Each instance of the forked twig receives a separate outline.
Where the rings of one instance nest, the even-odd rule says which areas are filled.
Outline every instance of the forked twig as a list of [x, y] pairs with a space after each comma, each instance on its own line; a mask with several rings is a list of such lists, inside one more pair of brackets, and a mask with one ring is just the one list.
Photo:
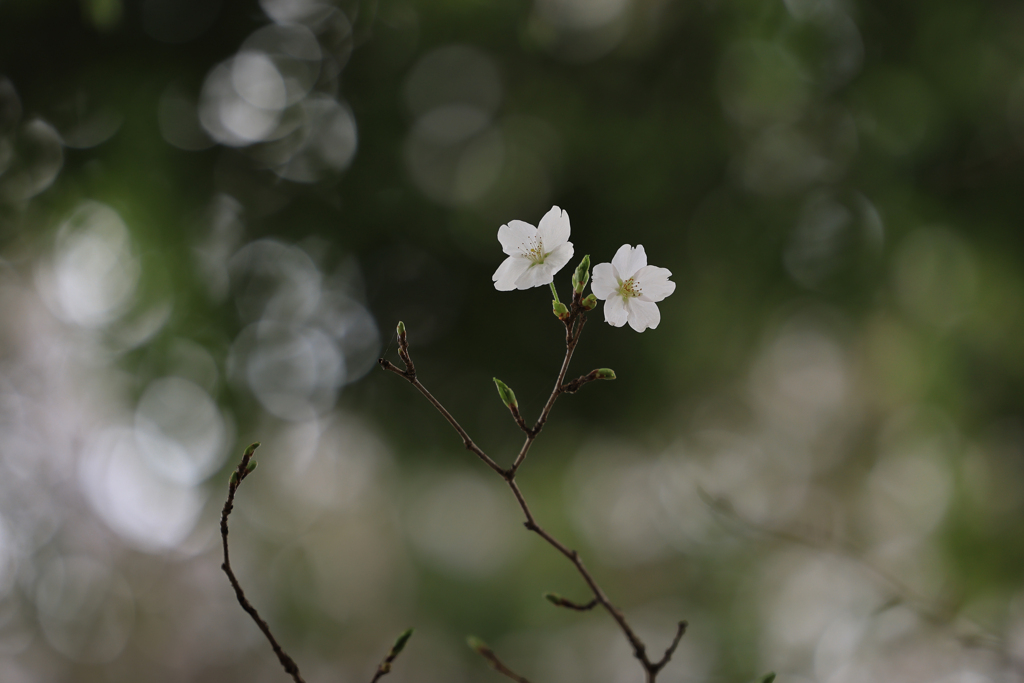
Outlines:
[[[614, 379], [614, 373], [606, 369], [596, 370], [566, 384], [565, 377], [574, 351], [579, 341], [586, 318], [581, 295], [575, 292], [569, 313], [561, 319], [566, 329], [566, 352], [553, 389], [536, 422], [532, 428], [527, 427], [519, 412], [517, 402], [505, 400], [513, 418], [527, 436], [510, 469], [503, 469], [479, 447], [444, 407], [419, 381], [408, 348], [408, 340], [404, 323], [398, 323], [399, 355], [406, 367], [404, 371], [382, 357], [378, 362], [382, 368], [403, 377], [420, 391], [453, 427], [462, 439], [465, 447], [473, 452], [486, 464], [503, 478], [514, 495], [526, 519], [523, 526], [538, 535], [567, 558], [575, 567], [594, 595], [594, 599], [589, 605], [579, 605], [563, 599], [559, 606], [582, 610], [590, 609], [599, 604], [612, 616], [633, 648], [633, 652], [645, 671], [647, 683], [653, 683], [658, 673], [670, 660], [686, 630], [686, 622], [680, 622], [674, 639], [659, 661], [652, 661], [647, 653], [645, 644], [633, 630], [621, 611], [613, 605], [583, 563], [577, 551], [568, 548], [538, 524], [515, 479], [517, 471], [524, 461], [532, 444], [546, 423], [556, 400], [562, 393], [573, 393], [585, 384], [597, 379]], [[473, 647], [498, 670], [515, 680], [525, 680], [508, 670], [487, 646]]]

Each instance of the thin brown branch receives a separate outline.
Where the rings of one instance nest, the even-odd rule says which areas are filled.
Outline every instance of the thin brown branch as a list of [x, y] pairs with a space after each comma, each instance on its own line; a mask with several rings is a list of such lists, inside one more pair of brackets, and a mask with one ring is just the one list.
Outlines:
[[[680, 622], [675, 638], [659, 663], [652, 662], [647, 654], [645, 645], [629, 624], [622, 612], [612, 604], [583, 563], [576, 550], [571, 550], [538, 524], [515, 479], [518, 469], [522, 464], [533, 442], [545, 424], [557, 398], [568, 390], [564, 380], [574, 351], [579, 341], [586, 318], [579, 294], [574, 294], [570, 315], [563, 321], [566, 328], [566, 353], [554, 387], [534, 427], [530, 430], [521, 425], [527, 436], [518, 456], [509, 470], [503, 470], [480, 450], [451, 415], [417, 380], [404, 336], [404, 325], [400, 324], [399, 351], [407, 368], [404, 372], [383, 358], [378, 361], [383, 368], [401, 376], [414, 385], [448, 421], [462, 437], [467, 448], [474, 451], [481, 459], [502, 476], [513, 493], [526, 518], [524, 526], [538, 535], [572, 562], [594, 595], [594, 603], [601, 605], [617, 623], [632, 647], [645, 672], [647, 683], [654, 683], [658, 673], [668, 662], [685, 632], [685, 622]], [[525, 680], [499, 667], [504, 667], [485, 645], [485, 651], [478, 649], [496, 668], [515, 680]], [[513, 410], [513, 417], [522, 422], [517, 410]], [[595, 604], [584, 607], [575, 605], [575, 609], [591, 609]], [[575, 380], [568, 385], [569, 389], [580, 380]], [[598, 379], [597, 371], [593, 371], [594, 379]]]
[[577, 611], [589, 611], [599, 604], [596, 598], [585, 604], [576, 603], [561, 596], [553, 593], [547, 593], [544, 597], [550, 602], [555, 605], [561, 607]]
[[402, 651], [414, 631], [411, 627], [399, 636], [386, 657], [379, 665], [370, 683], [375, 683], [384, 676], [391, 672], [393, 662]]
[[570, 560], [589, 587], [597, 600], [612, 617], [616, 621], [633, 648], [635, 657], [640, 661], [646, 671], [650, 673], [653, 666], [646, 652], [646, 646], [632, 629], [622, 612], [612, 604], [583, 563], [577, 551], [571, 550], [538, 525], [515, 480], [508, 482], [527, 519], [523, 526], [536, 533]]
[[222, 566], [234, 590], [239, 603], [245, 612], [249, 614], [268, 640], [286, 673], [290, 675], [295, 683], [304, 683], [296, 663], [284, 650], [273, 635], [267, 623], [259, 615], [257, 611], [248, 600], [231, 567], [228, 546], [228, 517], [232, 511], [235, 493], [243, 480], [255, 467], [255, 462], [250, 463], [253, 453], [260, 444], [256, 443], [247, 448], [237, 468], [232, 473], [229, 483], [228, 496], [222, 511], [220, 526], [221, 530], [224, 560]]
[[531, 429], [526, 424], [524, 419], [516, 405], [511, 405], [509, 408], [514, 420], [515, 420], [520, 429], [529, 436], [531, 433]]
[[565, 383], [561, 386], [560, 393], [574, 393], [586, 384], [598, 380], [597, 371], [592, 371], [592, 372]]
[[[504, 477], [506, 472], [477, 445], [449, 412], [444, 407], [425, 387], [417, 378], [414, 371], [407, 370], [403, 371], [386, 359], [380, 358], [378, 362], [383, 369], [390, 371], [404, 378], [420, 391], [427, 399], [443, 416], [462, 438], [464, 447], [474, 453], [493, 470]], [[412, 368], [411, 359], [406, 362], [407, 368]]]
[[586, 318], [582, 311], [577, 310], [578, 304], [575, 300], [578, 296], [574, 297], [573, 308], [573, 315], [564, 322], [567, 331], [566, 342], [566, 353], [554, 387], [533, 428], [526, 431], [527, 437], [511, 468], [507, 472], [506, 479], [512, 479], [525, 459], [533, 442], [545, 425], [556, 400], [563, 392], [563, 384], [571, 359], [580, 337]]
[[653, 672], [656, 673], [662, 669], [670, 660], [677, 648], [682, 638], [686, 631], [688, 624], [686, 621], [680, 621], [677, 626], [677, 630], [674, 638], [670, 645], [666, 650], [661, 660], [652, 665]]
[[505, 676], [519, 683], [530, 683], [527, 679], [517, 674], [501, 661], [489, 646], [475, 638], [470, 638], [469, 643], [470, 647], [487, 660], [494, 669]]

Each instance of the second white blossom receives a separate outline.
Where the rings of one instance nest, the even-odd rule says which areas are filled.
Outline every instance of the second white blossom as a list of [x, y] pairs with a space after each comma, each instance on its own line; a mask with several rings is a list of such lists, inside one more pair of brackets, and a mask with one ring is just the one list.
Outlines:
[[657, 302], [661, 301], [674, 292], [676, 284], [668, 279], [672, 273], [667, 269], [648, 265], [645, 250], [641, 244], [634, 248], [625, 243], [615, 254], [611, 263], [600, 263], [593, 268], [592, 291], [597, 298], [605, 301], [604, 312], [606, 321], [613, 326], [620, 327], [627, 323], [638, 332], [658, 327], [661, 317]]

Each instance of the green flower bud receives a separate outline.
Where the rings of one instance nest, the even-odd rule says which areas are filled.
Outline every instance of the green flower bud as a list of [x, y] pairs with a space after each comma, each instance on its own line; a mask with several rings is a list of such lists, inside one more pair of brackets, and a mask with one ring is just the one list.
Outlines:
[[255, 442], [246, 448], [244, 453], [244, 457], [251, 457], [257, 448], [261, 445], [260, 442]]
[[470, 635], [467, 639], [467, 645], [476, 652], [482, 654], [485, 652], [490, 651], [488, 645], [478, 638]]
[[589, 280], [590, 256], [586, 254], [576, 269], [572, 278], [572, 282], [575, 292], [581, 294]]
[[406, 334], [406, 329], [405, 325], [403, 321], [399, 321], [397, 325], [397, 335], [400, 337], [404, 337]]
[[231, 472], [229, 483], [232, 486], [237, 486], [240, 482], [237, 470]]
[[518, 404], [514, 392], [505, 384], [500, 380], [496, 378], [493, 378], [497, 388], [500, 397], [504, 404], [509, 408], [518, 408]]
[[557, 301], [553, 301], [553, 314], [561, 320], [563, 320], [569, 315], [569, 311], [565, 304], [563, 304]]
[[561, 606], [563, 599], [562, 597], [555, 593], [545, 593], [543, 597], [548, 601], [553, 604], [557, 606]]
[[584, 309], [589, 311], [593, 309], [597, 306], [597, 297], [592, 293], [584, 298], [581, 303]]
[[396, 640], [391, 650], [391, 655], [397, 655], [402, 651], [414, 632], [414, 628], [409, 628], [401, 634]]
[[251, 460], [246, 467], [245, 473], [248, 474], [255, 470], [258, 466], [258, 462], [254, 460]]
[[616, 379], [616, 374], [612, 369], [606, 368], [601, 368], [593, 371], [597, 379], [606, 380], [612, 380]]

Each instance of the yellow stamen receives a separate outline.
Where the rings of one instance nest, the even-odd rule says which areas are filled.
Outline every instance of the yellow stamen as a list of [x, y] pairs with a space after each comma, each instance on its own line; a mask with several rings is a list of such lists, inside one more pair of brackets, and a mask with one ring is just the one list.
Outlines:
[[641, 296], [642, 292], [642, 289], [633, 277], [621, 283], [619, 288], [619, 292], [623, 298], [632, 298]]

